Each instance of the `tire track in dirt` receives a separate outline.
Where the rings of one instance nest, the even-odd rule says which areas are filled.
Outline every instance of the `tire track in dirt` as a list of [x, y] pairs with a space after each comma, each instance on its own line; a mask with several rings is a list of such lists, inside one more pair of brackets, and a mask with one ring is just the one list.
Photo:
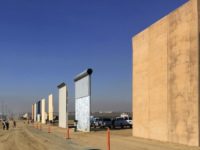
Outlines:
[[1, 144], [0, 149], [11, 150], [15, 150], [13, 149], [17, 150], [21, 150], [17, 147], [16, 141], [15, 143], [14, 137], [15, 131], [14, 130], [11, 130], [4, 132], [5, 134], [6, 135], [2, 136], [0, 142], [1, 140]]
[[3, 143], [7, 141], [10, 135], [11, 134], [4, 132], [6, 133], [1, 133], [0, 136], [0, 143]]
[[13, 129], [6, 131], [0, 132], [0, 150], [48, 150], [48, 148], [36, 138], [33, 137], [35, 136], [31, 136], [25, 131], [24, 127], [18, 127], [20, 128]]
[[30, 135], [31, 134], [27, 132], [25, 128], [23, 128], [18, 132], [16, 133], [15, 140], [17, 144], [18, 142], [18, 147], [20, 147], [20, 149], [25, 150], [27, 149], [32, 150], [48, 150], [48, 149], [45, 145], [44, 143], [40, 142], [40, 140], [35, 137]]
[[88, 147], [87, 145], [79, 145], [76, 141], [75, 143], [74, 139], [67, 140], [61, 135], [65, 134], [61, 132], [57, 132], [49, 134], [45, 129], [41, 131], [25, 124], [22, 122], [18, 122], [17, 127], [18, 128], [12, 128], [8, 131], [4, 131], [0, 129], [0, 150], [67, 150], [84, 150], [93, 149]]
[[78, 145], [74, 144], [69, 140], [66, 141], [65, 139], [60, 136], [56, 135], [52, 133], [50, 134], [46, 132], [42, 131], [29, 127], [25, 129], [29, 134], [30, 135], [35, 137], [36, 138], [40, 139], [40, 141], [41, 141], [46, 145], [48, 145], [48, 150], [67, 150], [65, 149], [74, 150], [78, 150], [81, 148]]

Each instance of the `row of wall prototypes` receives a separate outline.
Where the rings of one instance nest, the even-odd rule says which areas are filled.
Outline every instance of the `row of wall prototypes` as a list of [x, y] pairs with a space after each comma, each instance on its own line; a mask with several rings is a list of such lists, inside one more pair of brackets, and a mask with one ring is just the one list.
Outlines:
[[[45, 99], [42, 99], [42, 100], [32, 105], [32, 119], [34, 122], [38, 121], [36, 122], [40, 122], [44, 124], [45, 124], [47, 119], [47, 114], [45, 110], [46, 106], [45, 103]], [[49, 96], [49, 116], [50, 118], [48, 119], [52, 121], [53, 119], [53, 96], [51, 93]]]
[[[75, 105], [76, 115], [75, 115], [77, 122], [78, 120], [77, 129], [80, 131], [89, 132], [90, 130], [90, 116], [91, 86], [91, 79], [92, 69], [89, 69], [76, 76], [75, 81], [74, 79], [75, 85]], [[61, 83], [58, 87], [59, 91], [59, 127], [64, 128], [68, 128], [68, 96], [67, 87], [65, 83]], [[34, 104], [34, 112], [33, 117], [34, 121], [42, 122], [44, 125], [45, 121], [46, 123], [47, 115], [45, 111], [45, 99], [43, 99], [37, 103]], [[49, 122], [53, 120], [53, 109], [54, 111], [53, 104], [53, 96], [51, 93], [48, 98], [48, 106], [49, 110], [48, 114], [49, 118]]]

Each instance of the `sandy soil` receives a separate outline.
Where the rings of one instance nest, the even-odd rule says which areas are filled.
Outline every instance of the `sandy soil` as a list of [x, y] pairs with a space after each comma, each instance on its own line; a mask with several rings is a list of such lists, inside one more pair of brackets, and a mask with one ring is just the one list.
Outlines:
[[39, 130], [25, 124], [17, 122], [17, 128], [12, 128], [8, 131], [3, 131], [1, 128], [0, 133], [0, 150], [67, 150], [65, 149], [72, 150], [78, 150], [85, 149], [81, 147], [70, 141], [65, 141], [67, 140], [62, 137], [57, 137], [56, 135], [48, 134], [47, 132], [43, 132]]
[[[75, 132], [70, 128], [70, 139], [66, 139], [66, 133], [67, 133], [66, 129], [62, 129], [57, 127], [51, 127], [51, 133], [48, 133], [48, 125], [42, 125], [40, 129], [40, 125], [32, 124], [27, 125], [22, 122], [17, 122], [17, 128], [15, 129], [12, 128], [8, 131], [4, 131], [0, 128], [0, 150], [101, 150], [99, 149], [106, 150], [107, 148], [107, 134], [106, 130], [97, 131], [93, 131], [89, 133]], [[111, 150], [200, 150], [200, 148], [194, 147], [189, 147], [181, 145], [162, 142], [156, 141], [147, 140], [138, 138], [131, 137], [131, 129], [125, 129], [119, 130], [110, 130], [111, 136]]]

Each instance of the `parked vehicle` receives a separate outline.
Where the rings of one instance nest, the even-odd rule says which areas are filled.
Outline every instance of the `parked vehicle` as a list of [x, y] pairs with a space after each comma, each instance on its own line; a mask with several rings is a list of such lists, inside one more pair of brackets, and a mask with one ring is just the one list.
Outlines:
[[132, 128], [132, 117], [126, 117], [123, 119], [125, 119], [131, 128]]
[[99, 120], [101, 119], [97, 118], [92, 118], [94, 119], [90, 120], [91, 127], [98, 127], [99, 125]]
[[116, 118], [112, 120], [112, 126], [113, 128], [120, 127], [122, 128], [127, 127], [131, 127], [133, 126], [129, 124], [125, 119], [126, 118], [120, 117], [116, 117]]
[[55, 116], [52, 121], [49, 122], [53, 124], [58, 124], [59, 120], [59, 117], [57, 116]]
[[110, 118], [103, 118], [99, 120], [99, 126], [102, 128], [108, 127], [111, 128], [112, 124], [112, 122]]
[[94, 123], [94, 118], [95, 120], [94, 116], [90, 116], [90, 127], [93, 127]]

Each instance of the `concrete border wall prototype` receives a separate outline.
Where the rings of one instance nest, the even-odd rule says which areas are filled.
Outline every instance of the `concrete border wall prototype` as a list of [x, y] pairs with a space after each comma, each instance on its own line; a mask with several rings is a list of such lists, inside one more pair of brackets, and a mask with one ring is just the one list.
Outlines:
[[87, 70], [76, 76], [74, 80], [75, 84], [75, 118], [78, 122], [77, 126], [77, 130], [85, 132], [90, 132], [90, 112], [91, 94], [91, 79], [92, 69], [87, 69]]
[[59, 127], [64, 128], [68, 128], [68, 111], [67, 109], [68, 105], [68, 101], [67, 97], [68, 99], [67, 87], [65, 83], [63, 83], [57, 86], [59, 90]]
[[40, 122], [41, 120], [41, 101], [38, 101], [37, 104], [37, 122]]
[[46, 122], [46, 117], [45, 104], [45, 99], [42, 99], [41, 102], [41, 120], [42, 124], [45, 124]]
[[49, 121], [53, 121], [53, 114], [54, 110], [53, 103], [53, 96], [51, 93], [48, 98], [48, 105], [49, 117]]
[[135, 36], [133, 38], [133, 117], [134, 123], [133, 132], [133, 136], [164, 141], [194, 146], [200, 146], [199, 142], [200, 130], [199, 117], [200, 119], [199, 98], [199, 24], [200, 0], [190, 0], [180, 7]]
[[32, 106], [32, 111], [31, 120], [34, 120], [34, 104], [32, 104], [31, 108]]
[[37, 104], [35, 102], [34, 107], [34, 122], [38, 121], [37, 120]]
[[37, 114], [37, 122], [41, 122], [41, 115], [39, 114]]

